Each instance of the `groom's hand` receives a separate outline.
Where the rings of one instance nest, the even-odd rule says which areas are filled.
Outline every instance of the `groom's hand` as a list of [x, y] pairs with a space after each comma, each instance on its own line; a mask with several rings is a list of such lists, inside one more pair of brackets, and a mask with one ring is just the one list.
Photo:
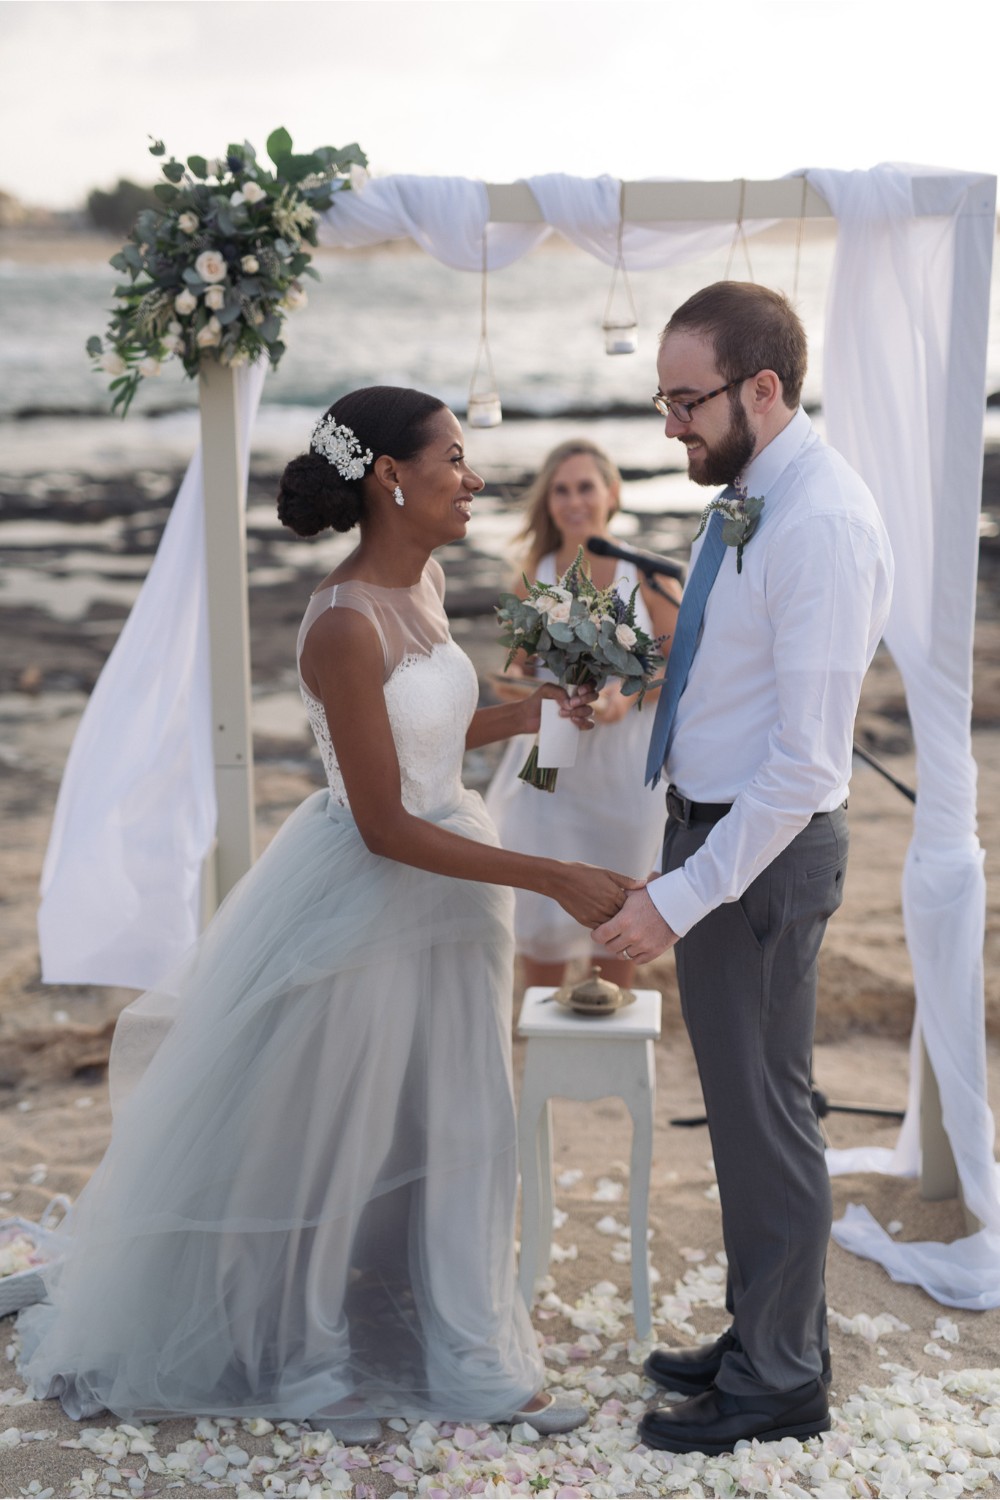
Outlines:
[[650, 962], [675, 944], [679, 939], [655, 907], [645, 888], [630, 892], [618, 913], [593, 931], [592, 938], [616, 954], [639, 963]]

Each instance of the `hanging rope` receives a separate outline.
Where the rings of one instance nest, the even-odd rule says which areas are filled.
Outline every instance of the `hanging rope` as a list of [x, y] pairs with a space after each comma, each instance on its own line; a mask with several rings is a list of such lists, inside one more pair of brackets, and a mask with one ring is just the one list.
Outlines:
[[807, 178], [803, 174], [802, 181], [802, 191], [796, 237], [793, 279], [792, 302], [796, 303], [798, 298], [799, 278], [801, 259], [803, 232], [808, 186]]
[[730, 272], [737, 245], [741, 242], [747, 267], [748, 275], [751, 282], [755, 281], [750, 258], [747, 238], [743, 227], [746, 191], [746, 178], [740, 178], [740, 195], [737, 219], [733, 238], [729, 252], [724, 279], [730, 279]]
[[[468, 414], [470, 426], [495, 426], [501, 422], [501, 410], [497, 383], [488, 337], [488, 279], [487, 226], [484, 225], [482, 244], [480, 331], [476, 356], [469, 389]], [[489, 381], [486, 389], [476, 389], [483, 369]]]
[[[625, 183], [620, 180], [619, 195], [619, 212], [616, 256], [602, 324], [606, 337], [606, 348], [609, 353], [634, 352], [637, 344], [636, 332], [638, 321], [636, 308], [627, 271], [623, 244]], [[629, 316], [628, 322], [613, 316], [613, 306], [619, 272], [628, 302]], [[619, 340], [624, 347], [612, 348], [611, 344], [616, 332], [626, 336]]]

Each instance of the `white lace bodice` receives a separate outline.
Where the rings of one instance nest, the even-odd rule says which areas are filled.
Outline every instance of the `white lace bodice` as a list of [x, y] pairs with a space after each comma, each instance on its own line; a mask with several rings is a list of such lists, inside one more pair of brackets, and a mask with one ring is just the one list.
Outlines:
[[[380, 635], [386, 663], [385, 700], [398, 756], [403, 804], [414, 815], [432, 818], [454, 809], [462, 793], [461, 775], [466, 732], [478, 702], [478, 682], [472, 662], [450, 637], [442, 604], [443, 579], [434, 560], [416, 589], [383, 589], [372, 585], [346, 584], [322, 591], [311, 599], [299, 636], [299, 657], [308, 630], [325, 608], [348, 607], [367, 615]], [[310, 691], [300, 676], [300, 691], [323, 762], [331, 795], [341, 806], [349, 807], [349, 800], [333, 746], [323, 704]]]

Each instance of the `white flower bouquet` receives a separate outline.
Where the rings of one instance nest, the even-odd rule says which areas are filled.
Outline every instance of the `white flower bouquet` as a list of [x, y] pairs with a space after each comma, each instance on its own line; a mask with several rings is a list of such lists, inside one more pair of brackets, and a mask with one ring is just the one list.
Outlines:
[[41, 1268], [52, 1263], [57, 1254], [53, 1215], [56, 1209], [65, 1212], [71, 1202], [66, 1196], [60, 1194], [51, 1201], [38, 1223], [18, 1217], [0, 1220], [0, 1316], [5, 1316], [44, 1298], [45, 1288]]
[[[624, 696], [638, 695], [639, 706], [652, 682], [660, 643], [646, 634], [637, 624], [635, 607], [638, 585], [626, 602], [613, 585], [599, 590], [591, 580], [581, 547], [574, 562], [556, 584], [531, 583], [525, 576], [526, 598], [503, 593], [496, 608], [502, 643], [508, 648], [507, 667], [519, 651], [541, 662], [564, 687], [590, 685], [598, 690], [611, 678], [619, 678]], [[530, 785], [549, 791], [555, 790], [557, 770], [539, 766], [537, 743], [518, 775]]]
[[[272, 167], [259, 163], [252, 144], [230, 145], [223, 159], [189, 156], [186, 166], [172, 158], [161, 167], [165, 179], [153, 189], [163, 208], [141, 211], [126, 244], [109, 263], [130, 279], [115, 288], [116, 301], [104, 339], [92, 337], [86, 345], [97, 369], [111, 376], [112, 408], [125, 415], [142, 379], [158, 375], [164, 360], [179, 357], [188, 376], [196, 377], [205, 353], [230, 366], [266, 356], [276, 366], [285, 350], [280, 336], [285, 313], [307, 305], [302, 276], [317, 277], [308, 247], [317, 245], [316, 215], [331, 206], [335, 194], [362, 183], [367, 157], [355, 143], [339, 150], [327, 145], [307, 154], [294, 154], [290, 135], [282, 128], [271, 133], [266, 144]], [[163, 143], [155, 140], [149, 151], [158, 158], [166, 153]]]

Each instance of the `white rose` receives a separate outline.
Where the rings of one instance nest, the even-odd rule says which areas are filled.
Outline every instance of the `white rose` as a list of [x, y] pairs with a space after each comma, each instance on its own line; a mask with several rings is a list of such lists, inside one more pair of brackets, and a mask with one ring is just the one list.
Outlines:
[[213, 316], [204, 327], [200, 330], [196, 336], [197, 345], [201, 348], [208, 348], [218, 346], [221, 340], [222, 327], [218, 320]]
[[629, 650], [635, 646], [637, 639], [636, 633], [631, 627], [624, 623], [620, 623], [616, 628], [615, 637], [618, 644]]
[[174, 307], [177, 313], [182, 316], [186, 316], [193, 312], [197, 306], [197, 299], [189, 289], [185, 289], [174, 298]]
[[213, 311], [218, 311], [224, 306], [225, 300], [225, 291], [220, 285], [213, 285], [208, 288], [204, 295], [204, 301], [206, 306]]
[[146, 377], [154, 377], [160, 375], [161, 371], [161, 364], [156, 358], [148, 357], [141, 361], [138, 367], [140, 374]]
[[298, 310], [306, 306], [308, 302], [308, 295], [301, 286], [293, 282], [289, 287], [281, 304], [291, 311]]
[[219, 252], [212, 250], [205, 250], [197, 257], [194, 268], [198, 276], [207, 283], [217, 283], [225, 280], [227, 273], [227, 268], [225, 260]]
[[199, 219], [193, 212], [185, 211], [178, 216], [178, 226], [181, 231], [189, 235], [193, 235], [199, 227]]
[[168, 323], [167, 330], [168, 334], [175, 336], [182, 334], [183, 330], [182, 325], [178, 322], [173, 320]]
[[238, 190], [230, 196], [230, 206], [239, 206], [245, 203], [246, 199], [244, 193]]
[[349, 178], [351, 189], [356, 192], [361, 191], [369, 179], [369, 174], [365, 168], [357, 164], [353, 164], [350, 169]]
[[259, 260], [253, 255], [248, 254], [242, 257], [241, 262], [241, 267], [244, 272], [251, 275], [257, 272], [260, 268]]
[[125, 362], [120, 355], [113, 351], [109, 351], [100, 358], [100, 365], [103, 371], [112, 376], [118, 376], [124, 373], [127, 367]]
[[183, 339], [175, 334], [168, 334], [162, 341], [163, 346], [168, 354], [178, 354], [182, 351], [184, 346]]
[[547, 612], [549, 621], [555, 623], [568, 623], [570, 616], [570, 603], [564, 600], [558, 600], [551, 605]]
[[242, 193], [243, 199], [248, 203], [252, 205], [267, 197], [266, 190], [257, 183], [249, 180], [244, 186]]

